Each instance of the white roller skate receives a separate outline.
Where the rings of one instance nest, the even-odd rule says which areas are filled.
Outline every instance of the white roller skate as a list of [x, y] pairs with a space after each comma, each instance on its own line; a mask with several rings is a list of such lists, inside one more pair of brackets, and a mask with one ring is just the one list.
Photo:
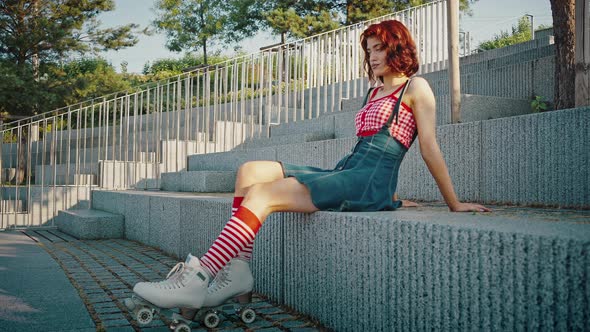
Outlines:
[[[201, 265], [199, 259], [189, 254], [186, 261], [177, 264], [169, 273], [166, 280], [158, 282], [140, 282], [134, 286], [134, 296], [125, 300], [125, 305], [133, 314], [140, 325], [145, 325], [151, 322], [155, 314], [160, 312], [161, 309], [182, 308], [198, 309], [202, 307], [203, 303], [207, 294], [207, 288], [209, 281], [209, 275]], [[181, 329], [177, 331], [190, 331], [190, 329]]]
[[[244, 323], [249, 324], [255, 320], [256, 316], [255, 311], [247, 306], [251, 302], [254, 280], [248, 263], [240, 259], [234, 258], [219, 272], [208, 288], [206, 297], [202, 308], [199, 312], [183, 309], [184, 317], [180, 315], [176, 315], [173, 319], [174, 321], [171, 327], [174, 330], [182, 324], [189, 325], [191, 321], [185, 317], [194, 316], [192, 320], [201, 321], [207, 328], [216, 328], [221, 321], [220, 315], [225, 316], [235, 313]], [[233, 303], [225, 303], [232, 299]]]

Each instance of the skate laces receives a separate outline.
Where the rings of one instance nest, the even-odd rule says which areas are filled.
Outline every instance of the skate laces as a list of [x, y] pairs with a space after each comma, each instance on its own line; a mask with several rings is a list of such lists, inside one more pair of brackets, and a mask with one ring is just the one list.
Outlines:
[[183, 262], [179, 262], [171, 269], [164, 281], [160, 282], [160, 286], [168, 289], [179, 288], [184, 287], [184, 276], [187, 274], [184, 272], [188, 272], [192, 270], [192, 268], [188, 266]]
[[232, 262], [228, 262], [228, 263], [223, 269], [219, 271], [211, 285], [212, 291], [216, 291], [224, 287], [231, 281], [229, 278], [229, 267], [231, 263]]
[[182, 274], [184, 271], [185, 267], [185, 263], [183, 262], [179, 262], [171, 269], [166, 278], [167, 279], [171, 278], [171, 274], [173, 278], [174, 276], [175, 278], [176, 274]]

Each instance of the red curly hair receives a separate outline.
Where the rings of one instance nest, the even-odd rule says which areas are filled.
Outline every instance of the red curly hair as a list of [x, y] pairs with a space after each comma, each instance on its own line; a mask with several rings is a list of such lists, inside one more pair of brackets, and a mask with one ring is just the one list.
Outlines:
[[[375, 83], [376, 79], [369, 63], [369, 56], [367, 50], [367, 41], [370, 37], [374, 37], [378, 38], [387, 50], [388, 58], [388, 65], [394, 72], [401, 73], [409, 77], [416, 73], [419, 68], [419, 62], [415, 43], [408, 29], [400, 22], [396, 20], [389, 20], [370, 25], [361, 35], [361, 44], [365, 54], [364, 63], [365, 68], [371, 81]], [[383, 77], [377, 77], [382, 83]]]

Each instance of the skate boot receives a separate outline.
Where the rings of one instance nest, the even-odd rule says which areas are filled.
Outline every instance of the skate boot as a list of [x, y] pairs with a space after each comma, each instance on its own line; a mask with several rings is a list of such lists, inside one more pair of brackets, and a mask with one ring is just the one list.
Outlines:
[[[198, 316], [199, 320], [201, 319], [206, 327], [211, 328], [215, 328], [220, 322], [220, 314], [226, 316], [230, 312], [235, 312], [245, 324], [253, 323], [257, 315], [254, 310], [245, 306], [251, 302], [254, 280], [248, 262], [237, 258], [234, 258], [219, 272], [208, 288], [207, 295], [203, 304], [203, 308], [210, 308], [207, 310], [201, 310]], [[233, 299], [234, 303], [224, 305], [227, 301]]]
[[169, 273], [166, 280], [158, 282], [141, 282], [136, 284], [133, 290], [135, 294], [131, 299], [126, 299], [125, 304], [129, 310], [133, 313], [140, 325], [145, 325], [150, 323], [154, 315], [162, 309], [168, 309], [180, 307], [195, 309], [201, 308], [206, 297], [209, 280], [209, 274], [201, 265], [199, 259], [189, 254], [186, 261], [177, 264]]

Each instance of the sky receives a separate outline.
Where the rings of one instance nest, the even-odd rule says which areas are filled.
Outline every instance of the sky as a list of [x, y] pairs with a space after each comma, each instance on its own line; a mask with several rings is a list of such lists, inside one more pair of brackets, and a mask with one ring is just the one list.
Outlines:
[[[460, 30], [469, 32], [472, 40], [472, 48], [481, 42], [492, 38], [502, 31], [511, 31], [511, 27], [516, 25], [519, 18], [526, 14], [533, 15], [534, 24], [535, 28], [542, 24], [551, 26], [552, 20], [549, 0], [479, 0], [471, 5], [473, 16], [460, 15]], [[161, 58], [180, 58], [185, 54], [168, 51], [165, 46], [166, 39], [164, 34], [154, 34], [150, 36], [139, 36], [139, 43], [132, 47], [117, 51], [104, 52], [100, 55], [106, 59], [119, 71], [123, 61], [128, 62], [128, 72], [141, 73], [145, 64]], [[115, 0], [116, 7], [114, 11], [101, 14], [99, 18], [104, 28], [114, 26], [124, 25], [130, 23], [137, 23], [142, 28], [146, 28], [155, 17], [153, 1], [149, 0]], [[267, 32], [261, 32], [256, 36], [243, 41], [239, 44], [246, 53], [258, 52], [260, 47], [280, 42], [280, 36], [274, 36]], [[232, 55], [233, 47], [226, 47], [230, 52], [226, 55]], [[213, 47], [214, 51], [220, 47]]]

